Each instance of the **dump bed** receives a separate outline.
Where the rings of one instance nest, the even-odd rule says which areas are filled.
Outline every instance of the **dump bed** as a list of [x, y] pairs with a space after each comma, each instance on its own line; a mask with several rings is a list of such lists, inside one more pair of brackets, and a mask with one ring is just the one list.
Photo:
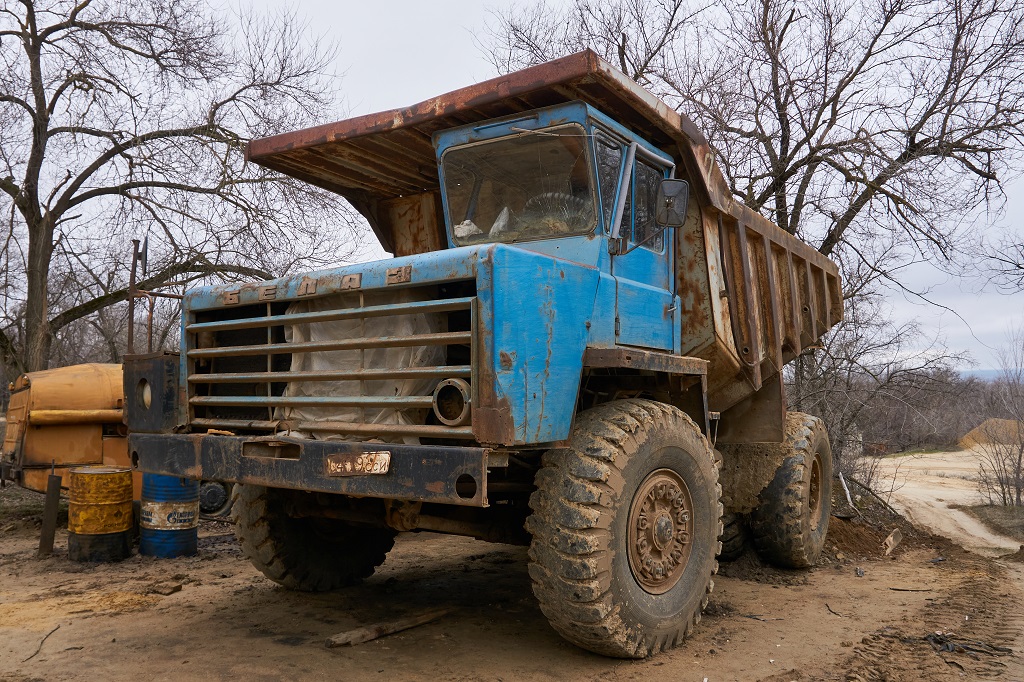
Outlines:
[[365, 216], [384, 248], [399, 256], [447, 248], [441, 205], [439, 176], [431, 136], [438, 131], [576, 100], [586, 102], [629, 128], [674, 158], [680, 175], [691, 181], [692, 198], [686, 226], [676, 231], [676, 288], [683, 301], [681, 321], [682, 354], [709, 359], [708, 392], [710, 410], [724, 411], [743, 401], [779, 375], [782, 365], [818, 340], [842, 318], [842, 298], [837, 266], [819, 252], [732, 198], [707, 140], [692, 123], [589, 50], [448, 93], [410, 107], [368, 115], [250, 142], [247, 154], [252, 161], [343, 195]]

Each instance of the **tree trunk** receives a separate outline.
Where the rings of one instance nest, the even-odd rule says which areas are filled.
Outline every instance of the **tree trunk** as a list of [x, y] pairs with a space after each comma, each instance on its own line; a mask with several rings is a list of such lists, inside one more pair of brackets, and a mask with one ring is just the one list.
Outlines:
[[48, 308], [48, 278], [53, 247], [53, 229], [44, 218], [35, 224], [29, 223], [29, 246], [28, 255], [25, 341], [23, 363], [27, 372], [47, 369], [52, 343], [52, 335], [49, 323]]

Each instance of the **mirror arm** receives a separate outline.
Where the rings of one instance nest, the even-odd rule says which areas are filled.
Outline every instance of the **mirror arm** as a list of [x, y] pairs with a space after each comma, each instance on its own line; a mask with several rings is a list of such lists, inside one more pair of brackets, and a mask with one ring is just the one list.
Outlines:
[[619, 251], [618, 242], [621, 230], [621, 225], [627, 196], [631, 186], [632, 169], [638, 146], [637, 142], [632, 142], [627, 151], [622, 168], [620, 169], [619, 188], [609, 239], [609, 251], [615, 254]]
[[659, 229], [654, 232], [641, 241], [635, 244], [626, 250], [616, 254], [617, 255], [626, 255], [660, 235], [670, 228], [670, 226], [659, 226]]

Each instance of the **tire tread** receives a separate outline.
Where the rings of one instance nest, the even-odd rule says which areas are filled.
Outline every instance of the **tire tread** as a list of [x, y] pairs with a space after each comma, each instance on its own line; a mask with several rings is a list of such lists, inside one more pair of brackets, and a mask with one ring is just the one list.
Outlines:
[[[803, 510], [808, 503], [803, 489], [803, 471], [815, 457], [815, 443], [828, 442], [824, 424], [818, 417], [791, 411], [787, 416], [785, 443], [789, 451], [773, 480], [761, 494], [761, 504], [749, 515], [750, 529], [754, 545], [761, 556], [775, 565], [786, 568], [808, 568], [815, 564], [821, 553], [824, 535], [818, 543], [803, 530]], [[823, 502], [826, 506], [824, 518], [827, 527], [831, 482], [831, 454], [827, 447], [823, 457]]]

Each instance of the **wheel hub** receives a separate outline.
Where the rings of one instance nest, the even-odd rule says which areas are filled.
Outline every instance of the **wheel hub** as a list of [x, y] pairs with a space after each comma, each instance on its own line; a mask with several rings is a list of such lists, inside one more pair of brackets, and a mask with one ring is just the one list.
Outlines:
[[809, 486], [808, 502], [810, 515], [810, 526], [812, 531], [816, 531], [819, 524], [819, 510], [822, 504], [821, 468], [820, 455], [816, 453], [812, 463]]
[[635, 494], [628, 517], [628, 560], [633, 575], [644, 590], [652, 594], [662, 594], [672, 588], [682, 576], [692, 548], [693, 516], [693, 504], [686, 484], [677, 473], [669, 469], [659, 469], [648, 475]]
[[655, 524], [653, 536], [655, 544], [658, 549], [663, 549], [668, 546], [673, 538], [673, 524], [670, 517], [664, 514], [659, 516]]
[[222, 483], [211, 481], [205, 481], [201, 484], [199, 493], [200, 509], [201, 513], [212, 515], [218, 514], [224, 510], [229, 500], [229, 494], [227, 489]]

